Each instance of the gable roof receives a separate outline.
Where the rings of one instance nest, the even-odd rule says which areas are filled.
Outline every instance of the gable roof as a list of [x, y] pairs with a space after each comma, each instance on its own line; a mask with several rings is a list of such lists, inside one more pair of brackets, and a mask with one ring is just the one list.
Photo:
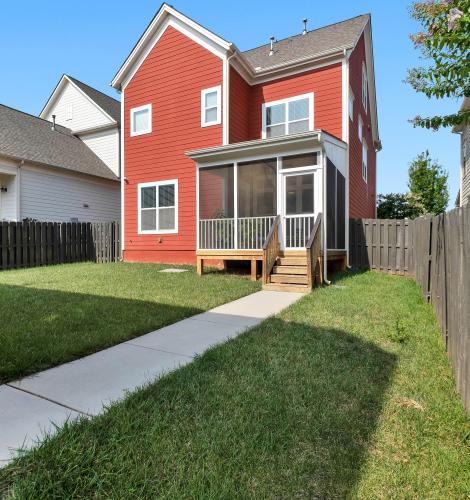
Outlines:
[[82, 91], [111, 117], [115, 121], [119, 123], [120, 121], [121, 106], [121, 102], [104, 93], [84, 83], [69, 75], [64, 75], [79, 87]]
[[57, 125], [52, 131], [52, 123], [48, 121], [0, 104], [0, 154], [17, 159], [59, 168], [112, 180], [119, 180], [101, 159], [67, 128]]
[[71, 83], [75, 87], [88, 99], [103, 111], [113, 122], [120, 123], [120, 101], [119, 101], [84, 83], [69, 75], [63, 74], [39, 115], [42, 118], [46, 118], [48, 109], [53, 103], [67, 81]]
[[370, 18], [370, 14], [365, 14], [327, 26], [310, 31], [304, 35], [300, 34], [274, 42], [273, 53], [270, 57], [270, 44], [266, 44], [256, 48], [248, 50], [242, 53], [243, 57], [255, 73], [273, 67], [296, 62], [300, 60], [313, 58], [345, 49], [353, 48], [356, 44]]

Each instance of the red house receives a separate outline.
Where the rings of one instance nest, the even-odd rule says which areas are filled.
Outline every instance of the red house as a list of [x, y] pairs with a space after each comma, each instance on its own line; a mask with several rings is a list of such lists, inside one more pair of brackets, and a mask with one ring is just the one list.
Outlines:
[[278, 288], [288, 284], [299, 289], [310, 288], [318, 257], [324, 256], [322, 270], [326, 272], [327, 259], [347, 259], [349, 217], [375, 217], [376, 195], [376, 151], [380, 150], [375, 91], [371, 23], [370, 15], [363, 15], [312, 31], [305, 30], [297, 35], [242, 52], [232, 43], [221, 38], [168, 5], [164, 3], [114, 78], [112, 85], [122, 93], [122, 215], [124, 260], [176, 263], [197, 263], [201, 272], [204, 259], [221, 260], [241, 259], [252, 261], [252, 276], [256, 274], [257, 261], [263, 261], [263, 280], [267, 287]]

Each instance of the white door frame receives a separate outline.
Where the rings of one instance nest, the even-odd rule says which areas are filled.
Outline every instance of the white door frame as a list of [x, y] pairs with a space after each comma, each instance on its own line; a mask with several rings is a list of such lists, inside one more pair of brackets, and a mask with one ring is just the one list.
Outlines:
[[322, 176], [321, 178], [322, 169], [320, 165], [316, 166], [279, 170], [279, 192], [278, 203], [279, 213], [281, 217], [280, 236], [280, 245], [282, 250], [289, 249], [298, 249], [298, 247], [286, 247], [285, 240], [285, 222], [286, 218], [296, 217], [286, 215], [286, 181], [287, 177], [302, 175], [313, 175], [313, 191], [314, 209], [313, 213], [298, 215], [303, 217], [312, 216], [316, 218], [322, 209]]

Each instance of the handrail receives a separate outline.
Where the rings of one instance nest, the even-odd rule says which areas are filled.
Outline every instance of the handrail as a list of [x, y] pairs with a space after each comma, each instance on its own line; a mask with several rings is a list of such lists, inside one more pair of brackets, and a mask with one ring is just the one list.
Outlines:
[[310, 234], [309, 239], [307, 243], [306, 248], [311, 248], [313, 244], [315, 238], [319, 227], [320, 227], [322, 218], [322, 213], [319, 213], [315, 221], [314, 225]]
[[307, 272], [308, 284], [312, 289], [316, 281], [321, 284], [323, 280], [322, 265], [320, 253], [321, 253], [321, 234], [320, 230], [322, 218], [322, 213], [319, 213], [317, 217], [306, 246], [307, 258]]
[[279, 238], [279, 231], [280, 217], [281, 216], [277, 215], [272, 224], [270, 230], [266, 239], [263, 245], [263, 259], [262, 280], [263, 284], [268, 284], [268, 278], [279, 254], [280, 249]]
[[271, 239], [272, 239], [274, 231], [279, 224], [280, 220], [280, 216], [278, 215], [277, 215], [274, 220], [272, 224], [269, 232], [263, 245], [262, 249], [265, 250], [267, 249]]

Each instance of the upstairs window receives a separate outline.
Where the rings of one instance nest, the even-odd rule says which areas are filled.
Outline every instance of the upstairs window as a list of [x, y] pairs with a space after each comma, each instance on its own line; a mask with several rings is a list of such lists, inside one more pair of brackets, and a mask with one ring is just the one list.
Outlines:
[[130, 112], [130, 136], [136, 136], [149, 133], [152, 131], [152, 104], [148, 104], [143, 106], [132, 108]]
[[138, 205], [139, 209], [138, 218], [138, 230], [139, 234], [169, 234], [178, 232], [178, 180], [163, 181], [138, 184]]
[[313, 93], [264, 104], [262, 108], [263, 138], [270, 138], [305, 132], [313, 130]]
[[365, 182], [367, 182], [368, 176], [368, 150], [367, 145], [365, 140], [362, 145], [362, 176]]
[[363, 123], [362, 118], [359, 114], [358, 121], [358, 137], [360, 142], [362, 142], [363, 138]]
[[351, 90], [350, 88], [349, 90], [349, 117], [351, 121], [353, 121], [354, 113], [354, 95]]
[[221, 86], [211, 88], [207, 89], [201, 91], [201, 126], [204, 127], [213, 125], [217, 125], [221, 124]]
[[367, 75], [367, 71], [364, 63], [363, 62], [362, 69], [362, 101], [365, 112], [367, 113], [368, 101], [368, 88]]

